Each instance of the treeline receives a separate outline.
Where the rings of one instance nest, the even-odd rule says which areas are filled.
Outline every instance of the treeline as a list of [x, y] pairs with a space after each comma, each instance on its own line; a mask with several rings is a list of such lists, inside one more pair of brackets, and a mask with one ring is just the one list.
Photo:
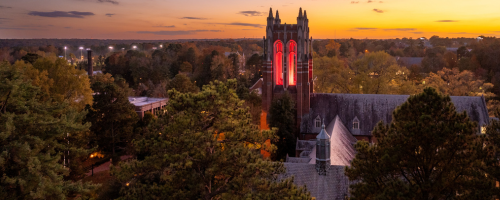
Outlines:
[[[314, 73], [317, 78], [315, 82], [315, 92], [336, 93], [394, 94], [413, 94], [420, 93], [426, 86], [431, 86], [448, 95], [469, 96], [485, 96], [491, 111], [500, 105], [500, 62], [499, 58], [500, 52], [500, 40], [494, 38], [480, 37], [480, 39], [451, 39], [434, 36], [429, 40], [421, 39], [413, 40], [407, 38], [405, 43], [398, 39], [392, 40], [335, 40], [317, 41], [313, 42], [314, 54]], [[426, 41], [436, 45], [452, 43], [467, 45], [452, 49], [440, 46], [425, 45]], [[415, 59], [420, 62], [410, 65], [404, 63], [402, 57], [421, 57]]]

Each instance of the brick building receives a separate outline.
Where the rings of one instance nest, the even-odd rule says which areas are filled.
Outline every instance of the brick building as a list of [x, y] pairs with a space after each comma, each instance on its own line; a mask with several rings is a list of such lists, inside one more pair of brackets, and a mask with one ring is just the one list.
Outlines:
[[[377, 139], [372, 136], [371, 132], [378, 122], [382, 121], [386, 124], [392, 122], [392, 112], [407, 100], [409, 95], [344, 94], [327, 94], [313, 93], [313, 79], [312, 39], [309, 35], [307, 14], [300, 9], [296, 24], [282, 24], [277, 10], [275, 18], [271, 9], [267, 20], [266, 35], [264, 39], [264, 49], [263, 78], [256, 83], [252, 88], [262, 87], [262, 105], [261, 128], [265, 129], [268, 127], [266, 119], [272, 100], [280, 97], [287, 91], [296, 103], [297, 127], [298, 131], [295, 157], [287, 157], [285, 165], [287, 169], [287, 175], [294, 175], [297, 185], [306, 185], [312, 196], [319, 200], [324, 199], [344, 199], [349, 196], [348, 187], [350, 182], [343, 172], [345, 166], [349, 166], [356, 153], [353, 145], [359, 140], [365, 140], [371, 143], [375, 143]], [[471, 120], [475, 121], [479, 124], [478, 133], [483, 131], [482, 127], [488, 125], [490, 120], [484, 97], [452, 96], [451, 99], [458, 112], [466, 111]]]

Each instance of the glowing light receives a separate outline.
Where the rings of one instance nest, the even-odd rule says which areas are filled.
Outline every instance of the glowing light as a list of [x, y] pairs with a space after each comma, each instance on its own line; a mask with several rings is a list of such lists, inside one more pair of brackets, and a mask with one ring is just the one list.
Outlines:
[[83, 47], [79, 47], [80, 50], [83, 50]]
[[64, 49], [66, 50], [67, 48], [65, 45]]
[[126, 183], [127, 188], [129, 185], [129, 183]]
[[291, 39], [289, 46], [289, 66], [288, 75], [289, 79], [288, 81], [289, 85], [296, 85], [296, 65], [297, 61], [296, 50], [296, 43], [292, 40]]
[[282, 58], [283, 46], [281, 42], [282, 41], [276, 41], [274, 46], [275, 48], [275, 57], [274, 61], [275, 65], [274, 67], [275, 79], [276, 80], [275, 84], [278, 85], [283, 85], [283, 70], [282, 72], [283, 66]]
[[136, 46], [131, 47], [134, 49], [135, 49], [138, 47]]

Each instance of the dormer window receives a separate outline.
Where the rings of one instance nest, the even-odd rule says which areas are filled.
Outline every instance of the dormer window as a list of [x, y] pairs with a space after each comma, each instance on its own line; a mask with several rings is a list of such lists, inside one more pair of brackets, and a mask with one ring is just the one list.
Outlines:
[[359, 124], [359, 120], [357, 118], [356, 116], [353, 121], [353, 129], [357, 129], [355, 130], [360, 129], [359, 126], [360, 128]]
[[315, 126], [316, 128], [320, 128], [321, 126], [321, 118], [318, 116], [317, 116], [314, 122], [315, 122]]

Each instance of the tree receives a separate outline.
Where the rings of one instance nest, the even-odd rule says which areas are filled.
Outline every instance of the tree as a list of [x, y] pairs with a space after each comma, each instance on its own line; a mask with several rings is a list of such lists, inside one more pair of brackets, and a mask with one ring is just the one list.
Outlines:
[[116, 155], [116, 150], [117, 146], [124, 148], [126, 142], [130, 142], [133, 136], [133, 128], [138, 119], [137, 113], [135, 111], [135, 107], [129, 101], [124, 90], [112, 82], [104, 82], [96, 81], [92, 84], [92, 88], [96, 94], [94, 95], [95, 100], [87, 115], [86, 121], [93, 123], [90, 129], [93, 133], [95, 138], [94, 142], [98, 144], [99, 148], [107, 152], [112, 152], [114, 158]]
[[269, 126], [273, 127], [278, 129], [277, 134], [278, 140], [274, 144], [278, 147], [274, 155], [273, 153], [273, 160], [283, 160], [286, 158], [287, 154], [293, 156], [295, 155], [296, 136], [296, 114], [295, 103], [291, 98], [290, 94], [286, 93], [282, 97], [278, 99], [274, 99], [270, 106], [269, 113]]
[[409, 97], [407, 101], [397, 108], [393, 113], [393, 121], [388, 125], [384, 125], [381, 121], [372, 132], [379, 142], [375, 145], [370, 145], [364, 141], [359, 141], [356, 145], [357, 154], [350, 167], [346, 167], [346, 174], [350, 180], [360, 181], [350, 186], [354, 199], [474, 199], [491, 199], [489, 192], [493, 184], [485, 177], [485, 173], [480, 168], [484, 159], [480, 154], [483, 144], [477, 133], [478, 129], [475, 122], [470, 121], [466, 113], [457, 113], [449, 96], [442, 96], [435, 90], [431, 88], [426, 88], [423, 93]]
[[199, 91], [199, 88], [193, 83], [191, 81], [186, 75], [182, 74], [177, 74], [169, 83], [167, 87], [167, 91], [170, 90], [174, 89], [182, 93], [192, 92], [195, 93]]
[[78, 194], [88, 194], [95, 186], [79, 182], [65, 181], [62, 176], [68, 175], [68, 169], [64, 168], [61, 159], [64, 151], [70, 150], [72, 154], [88, 153], [80, 146], [71, 146], [67, 145], [68, 134], [69, 140], [79, 137], [81, 133], [88, 129], [89, 124], [83, 124], [82, 119], [86, 112], [79, 112], [65, 103], [54, 103], [48, 100], [39, 99], [40, 89], [32, 84], [26, 78], [23, 69], [5, 62], [0, 64], [0, 187], [0, 196], [5, 199], [61, 199]]
[[457, 68], [452, 69], [444, 68], [442, 70], [437, 72], [436, 74], [432, 73], [426, 78], [424, 80], [426, 85], [434, 88], [443, 94], [454, 96], [479, 96], [484, 95], [487, 97], [491, 97], [495, 95], [488, 91], [494, 86], [490, 83], [484, 83], [485, 80], [477, 79], [472, 72], [468, 71], [459, 72]]
[[[494, 112], [497, 119], [496, 120], [491, 120], [489, 125], [486, 129], [485, 136], [485, 141], [486, 147], [483, 149], [488, 159], [486, 160], [484, 169], [488, 175], [490, 175], [493, 181], [500, 181], [500, 164], [498, 161], [500, 158], [500, 122], [498, 119], [500, 119], [500, 108], [497, 108]], [[500, 192], [500, 188], [495, 187], [494, 193], [497, 194]]]
[[[48, 94], [50, 98], [59, 103], [68, 102], [72, 106], [79, 110], [83, 110], [87, 104], [92, 104], [92, 92], [87, 74], [84, 70], [80, 70], [68, 65], [66, 61], [63, 59], [52, 57], [46, 57], [37, 60], [32, 66], [40, 72], [47, 71], [47, 77], [51, 79], [53, 84], [49, 86]], [[44, 87], [43, 84], [48, 84], [40, 81], [36, 86]]]
[[113, 169], [112, 172], [122, 184], [121, 199], [275, 199], [284, 199], [292, 197], [296, 199], [310, 199], [309, 195], [304, 188], [299, 188], [294, 185], [292, 179], [286, 179], [278, 178], [280, 173], [284, 172], [283, 164], [263, 159], [259, 149], [273, 150], [273, 146], [269, 147], [264, 145], [266, 140], [275, 138], [273, 131], [259, 131], [258, 127], [250, 123], [250, 115], [235, 93], [236, 85], [236, 80], [229, 80], [225, 83], [217, 81], [204, 86], [202, 91], [198, 93], [180, 93], [174, 90], [169, 93], [170, 98], [166, 114], [159, 117], [158, 122], [150, 125], [148, 131], [141, 139], [134, 142], [134, 146], [139, 154], [146, 155], [142, 160], [135, 160], [121, 165], [119, 169]]

